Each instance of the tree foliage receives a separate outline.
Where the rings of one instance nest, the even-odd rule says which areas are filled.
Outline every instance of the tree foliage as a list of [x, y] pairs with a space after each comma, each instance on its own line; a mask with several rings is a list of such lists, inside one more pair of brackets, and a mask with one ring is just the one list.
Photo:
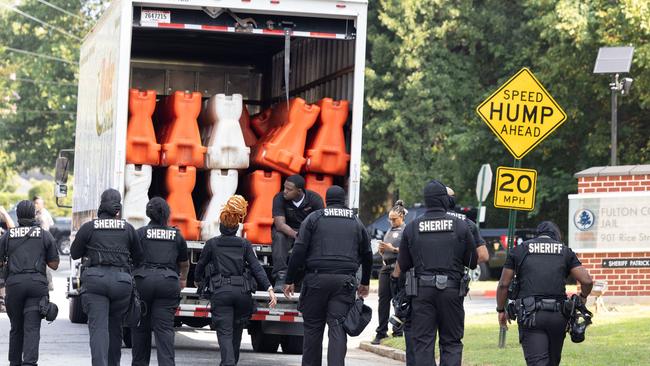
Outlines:
[[[513, 164], [513, 158], [476, 114], [475, 107], [522, 67], [529, 67], [568, 114], [567, 122], [524, 158], [523, 166], [537, 169], [539, 174], [536, 210], [522, 218], [525, 225], [543, 219], [553, 219], [563, 226], [567, 221], [567, 194], [577, 191], [574, 173], [591, 166], [607, 165], [609, 161], [610, 126], [609, 77], [591, 74], [598, 48], [603, 46], [632, 45], [636, 47], [631, 75], [635, 80], [631, 94], [624, 97], [619, 107], [619, 158], [621, 164], [637, 164], [650, 162], [650, 140], [645, 128], [650, 101], [650, 44], [650, 9], [647, 2], [630, 0], [615, 2], [600, 0], [577, 2], [569, 0], [472, 1], [410, 0], [381, 0], [371, 3], [367, 80], [366, 121], [364, 136], [364, 162], [370, 167], [366, 178], [383, 183], [363, 184], [364, 196], [373, 199], [368, 205], [382, 205], [382, 192], [399, 190], [400, 196], [409, 203], [421, 201], [421, 188], [428, 179], [437, 178], [455, 188], [462, 203], [474, 205], [476, 175], [481, 164], [490, 163], [493, 167]], [[488, 220], [491, 225], [505, 225], [507, 214], [506, 210], [489, 209]]]
[[0, 78], [0, 150], [11, 153], [13, 169], [19, 171], [35, 167], [52, 169], [59, 149], [73, 147], [74, 135], [79, 46], [82, 38], [92, 26], [92, 19], [88, 14], [95, 14], [94, 9], [100, 8], [102, 3], [64, 0], [52, 0], [44, 1], [32, 0], [18, 1], [0, 0]]

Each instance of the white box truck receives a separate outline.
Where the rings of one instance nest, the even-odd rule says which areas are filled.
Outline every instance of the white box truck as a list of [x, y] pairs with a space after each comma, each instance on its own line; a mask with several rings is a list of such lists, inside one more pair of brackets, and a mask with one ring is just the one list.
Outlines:
[[[101, 17], [92, 31], [84, 40], [80, 51], [77, 122], [74, 155], [74, 180], [72, 237], [83, 223], [95, 217], [101, 192], [111, 186], [124, 193], [126, 139], [128, 118], [129, 89], [154, 90], [160, 98], [178, 91], [197, 91], [208, 97], [219, 93], [243, 95], [244, 101], [251, 114], [291, 97], [300, 97], [313, 104], [323, 97], [350, 100], [350, 113], [345, 127], [346, 145], [351, 158], [347, 175], [337, 182], [347, 188], [350, 208], [358, 209], [361, 163], [362, 121], [367, 13], [367, 0], [115, 0]], [[248, 327], [256, 351], [275, 352], [280, 344], [286, 353], [302, 353], [302, 318], [297, 309], [297, 298], [286, 300], [282, 295], [276, 309], [267, 309], [268, 293], [256, 292], [257, 309]], [[195, 288], [188, 287], [183, 292], [175, 323], [202, 327], [210, 324], [209, 303], [197, 297]], [[85, 322], [78, 295], [80, 263], [72, 260], [69, 281], [70, 321]], [[57, 189], [59, 198], [66, 195], [67, 158], [61, 153], [57, 165]], [[269, 245], [253, 244], [259, 259], [267, 268], [271, 266]], [[195, 265], [204, 242], [189, 240], [190, 261]]]

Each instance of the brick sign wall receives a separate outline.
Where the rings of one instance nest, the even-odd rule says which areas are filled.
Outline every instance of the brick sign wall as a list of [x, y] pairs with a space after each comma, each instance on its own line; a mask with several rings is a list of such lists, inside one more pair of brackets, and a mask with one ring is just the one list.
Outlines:
[[[595, 280], [606, 280], [608, 285], [605, 296], [650, 296], [650, 249], [644, 229], [630, 230], [621, 229], [621, 233], [607, 234], [609, 241], [604, 243], [599, 240], [600, 232], [591, 233], [592, 228], [581, 227], [578, 231], [580, 204], [573, 204], [569, 217], [570, 231], [569, 245], [574, 246], [579, 258]], [[605, 201], [611, 193], [611, 198], [607, 203], [611, 208], [602, 209], [600, 205], [596, 204], [596, 209], [590, 207], [590, 215], [587, 215], [587, 223], [591, 217], [594, 226], [614, 225], [614, 228], [626, 226], [632, 220], [638, 223], [637, 228], [643, 225], [648, 227], [647, 232], [650, 236], [650, 216], [643, 216], [650, 213], [650, 206], [643, 202], [650, 202], [650, 165], [633, 166], [595, 167], [575, 174], [578, 180], [578, 195], [570, 195], [570, 200], [580, 201], [585, 207], [592, 197]], [[642, 202], [635, 206], [622, 206], [613, 214], [612, 202], [636, 200]], [[575, 240], [589, 235], [593, 236], [596, 248], [579, 248], [585, 243]], [[606, 219], [599, 215], [598, 207], [610, 216]], [[636, 240], [623, 242], [631, 238]], [[638, 193], [639, 198], [635, 198]]]

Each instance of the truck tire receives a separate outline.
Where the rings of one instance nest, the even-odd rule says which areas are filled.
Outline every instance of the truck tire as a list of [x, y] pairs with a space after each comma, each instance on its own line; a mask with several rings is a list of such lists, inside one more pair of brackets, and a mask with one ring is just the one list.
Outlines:
[[122, 337], [125, 349], [126, 348], [132, 348], [132, 342], [131, 329], [127, 327], [123, 327], [122, 330]]
[[303, 353], [303, 336], [287, 335], [282, 337], [281, 344], [283, 353], [288, 354], [293, 354], [298, 355]]
[[252, 345], [255, 352], [268, 353], [276, 353], [281, 340], [281, 336], [273, 334], [267, 334], [263, 333], [259, 327], [255, 327], [250, 329], [250, 333], [251, 337]]
[[69, 319], [72, 323], [79, 324], [83, 324], [87, 323], [87, 316], [84, 312], [82, 308], [81, 296], [70, 296], [69, 301]]

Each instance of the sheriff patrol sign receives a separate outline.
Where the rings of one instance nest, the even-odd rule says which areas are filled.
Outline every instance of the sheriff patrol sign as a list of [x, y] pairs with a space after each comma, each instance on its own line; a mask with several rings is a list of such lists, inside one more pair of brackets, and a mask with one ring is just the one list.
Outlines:
[[531, 169], [526, 169], [506, 167], [498, 167], [496, 176], [494, 200], [494, 206], [498, 208], [506, 208], [520, 210], [533, 210], [535, 203], [536, 184], [537, 172]]
[[499, 138], [516, 159], [522, 158], [563, 123], [566, 119], [565, 113], [535, 77], [530, 70], [524, 67], [481, 104], [477, 108], [477, 112], [488, 126]]

